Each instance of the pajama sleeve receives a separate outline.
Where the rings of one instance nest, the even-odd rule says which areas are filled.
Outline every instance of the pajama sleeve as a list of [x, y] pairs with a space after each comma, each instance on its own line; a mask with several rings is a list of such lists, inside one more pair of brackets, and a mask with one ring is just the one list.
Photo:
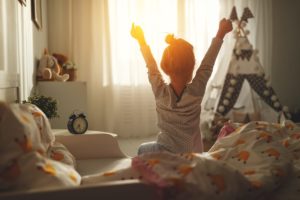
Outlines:
[[216, 37], [216, 38], [213, 39], [211, 44], [202, 61], [191, 84], [196, 94], [202, 96], [204, 94], [207, 82], [210, 77], [216, 59], [223, 42], [224, 41], [220, 39]]
[[157, 64], [152, 54], [150, 47], [147, 45], [142, 45], [141, 47], [141, 51], [147, 66], [148, 70], [148, 75], [149, 81], [152, 87], [153, 92], [155, 96], [156, 97], [163, 96], [166, 91], [166, 85], [159, 70], [158, 69]]

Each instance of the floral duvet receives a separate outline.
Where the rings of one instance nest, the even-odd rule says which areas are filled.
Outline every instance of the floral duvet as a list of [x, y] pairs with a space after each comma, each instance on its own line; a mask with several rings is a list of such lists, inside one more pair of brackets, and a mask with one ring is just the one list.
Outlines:
[[163, 199], [231, 199], [276, 199], [299, 199], [300, 193], [300, 127], [289, 121], [279, 124], [264, 122], [251, 122], [239, 127], [231, 134], [218, 140], [208, 152], [200, 154], [193, 153], [179, 154], [171, 154], [166, 152], [160, 153], [152, 153], [139, 156], [132, 159], [132, 163], [130, 167], [116, 171], [109, 171], [97, 176], [83, 177], [82, 184], [91, 184], [97, 182], [138, 178], [147, 183], [156, 186], [158, 192]]
[[0, 192], [21, 191], [27, 191], [39, 189], [45, 189], [67, 187], [76, 186], [80, 185], [81, 177], [75, 169], [75, 159], [65, 146], [55, 141], [55, 137], [51, 129], [49, 121], [43, 112], [37, 106], [30, 104], [7, 104], [0, 101]]

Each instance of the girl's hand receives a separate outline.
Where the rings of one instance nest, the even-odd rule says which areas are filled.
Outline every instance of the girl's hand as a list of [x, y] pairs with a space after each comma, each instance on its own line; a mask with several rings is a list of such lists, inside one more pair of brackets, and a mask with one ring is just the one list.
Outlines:
[[219, 39], [223, 39], [225, 35], [231, 31], [233, 30], [231, 29], [233, 29], [231, 20], [223, 18], [220, 22], [219, 25], [219, 29], [216, 37], [221, 38]]
[[136, 26], [133, 22], [132, 24], [131, 32], [131, 36], [137, 40], [140, 44], [140, 45], [142, 44], [146, 44], [144, 36], [144, 33], [141, 27], [140, 26]]

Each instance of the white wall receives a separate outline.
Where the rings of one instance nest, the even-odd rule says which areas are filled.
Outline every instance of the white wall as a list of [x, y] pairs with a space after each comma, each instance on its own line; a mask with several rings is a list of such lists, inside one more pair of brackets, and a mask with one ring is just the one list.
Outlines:
[[[31, 36], [28, 36], [33, 38], [31, 42], [32, 44], [33, 50], [32, 48], [31, 64], [29, 68], [27, 70], [31, 71], [27, 74], [28, 81], [27, 79], [28, 84], [26, 98], [34, 92], [34, 88], [36, 84], [36, 71], [38, 64], [39, 59], [40, 59], [44, 52], [44, 48], [48, 48], [48, 25], [47, 4], [47, 0], [41, 0], [42, 14], [42, 28], [38, 29], [32, 21], [32, 20], [29, 21], [32, 31]], [[30, 17], [31, 19], [31, 14], [30, 13]]]
[[70, 35], [69, 31], [70, 31], [72, 27], [69, 27], [69, 21], [73, 19], [70, 18], [69, 7], [72, 6], [72, 0], [49, 0], [47, 5], [48, 13], [48, 35], [49, 49], [50, 53], [62, 53], [69, 56], [71, 55], [70, 49], [72, 49], [67, 45], [71, 43], [67, 40], [71, 40]]
[[274, 32], [273, 39], [273, 46], [272, 77], [272, 84], [274, 88], [282, 103], [289, 106], [290, 110], [300, 109], [300, 93], [299, 89], [300, 83], [300, 30], [299, 22], [300, 18], [300, 0], [273, 0], [273, 28]]
[[[34, 25], [33, 28], [33, 45], [34, 61], [35, 67], [37, 67], [37, 63], [43, 54], [45, 48], [48, 48], [48, 17], [47, 0], [42, 0], [42, 29], [38, 30]], [[33, 79], [35, 80], [35, 73]]]

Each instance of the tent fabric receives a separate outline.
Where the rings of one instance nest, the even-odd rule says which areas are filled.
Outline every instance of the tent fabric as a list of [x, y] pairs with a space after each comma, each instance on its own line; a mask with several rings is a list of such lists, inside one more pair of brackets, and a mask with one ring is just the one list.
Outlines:
[[[253, 16], [249, 8], [245, 8], [243, 16], [247, 14], [247, 18], [243, 17], [239, 20], [235, 13], [236, 11], [234, 6], [231, 16], [236, 26], [235, 30], [233, 31], [235, 40], [234, 42], [231, 59], [228, 65], [226, 74], [224, 72], [224, 80], [223, 84], [217, 85], [211, 89], [208, 99], [203, 104], [204, 108], [201, 114], [202, 123], [200, 125], [204, 138], [210, 138], [210, 137], [218, 134], [218, 130], [212, 134], [214, 125], [222, 123], [226, 118], [235, 122], [240, 122], [245, 123], [250, 121], [261, 120], [272, 122], [276, 122], [282, 114], [289, 119], [291, 115], [290, 114], [287, 107], [281, 104], [274, 90], [271, 86], [270, 79], [264, 72], [264, 68], [261, 64], [257, 49], [254, 49], [248, 38], [250, 31], [246, 29], [248, 18], [252, 18]], [[212, 91], [215, 91], [214, 96]], [[238, 118], [243, 120], [238, 121]]]
[[[279, 112], [283, 109], [283, 107], [278, 100], [278, 99], [273, 88], [268, 86], [267, 84], [267, 80], [264, 79], [264, 74], [263, 76], [254, 74], [240, 74], [236, 76], [236, 75], [228, 73], [225, 80], [223, 89], [221, 95], [221, 97], [218, 103], [217, 110], [217, 112], [224, 116], [232, 109], [236, 102], [238, 98], [244, 81], [248, 81], [251, 87], [263, 100], [266, 103], [276, 111]], [[226, 98], [230, 96], [230, 99]], [[232, 93], [231, 89], [233, 89]], [[219, 109], [222, 108], [224, 109]]]

